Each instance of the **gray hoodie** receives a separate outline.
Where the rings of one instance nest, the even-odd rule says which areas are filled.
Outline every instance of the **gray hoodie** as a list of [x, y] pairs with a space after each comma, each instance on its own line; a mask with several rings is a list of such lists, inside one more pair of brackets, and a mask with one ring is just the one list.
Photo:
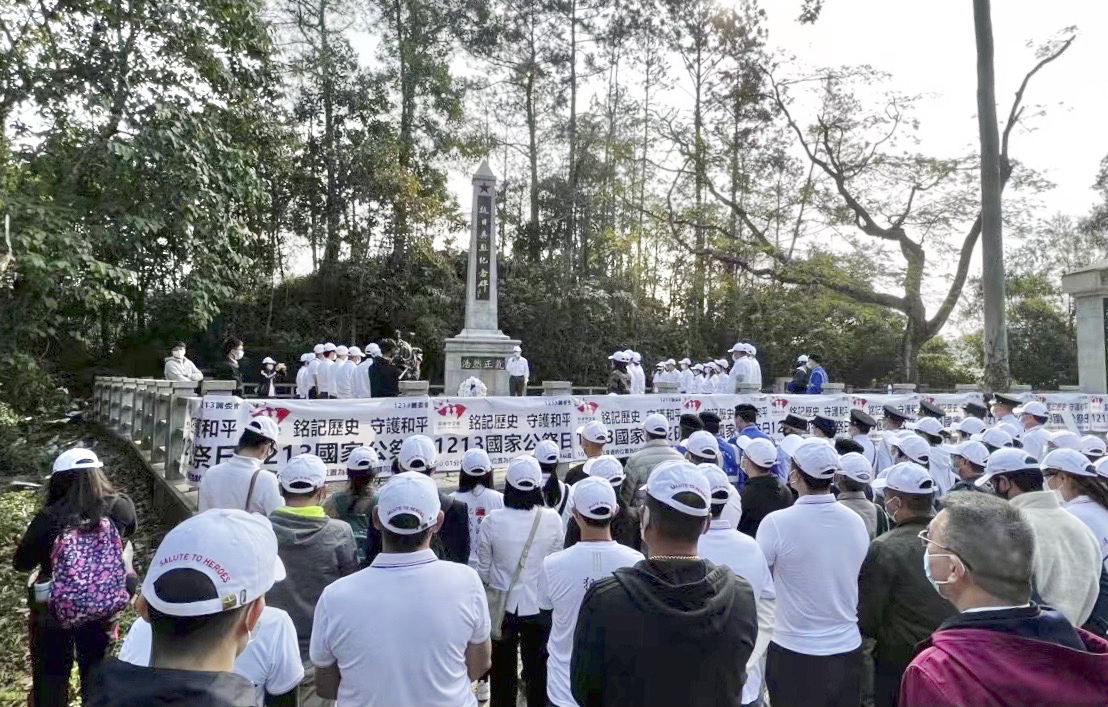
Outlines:
[[[319, 506], [306, 508], [282, 507], [269, 516], [278, 541], [278, 553], [286, 569], [287, 579], [275, 584], [266, 596], [266, 603], [286, 611], [292, 619], [296, 629], [301, 656], [307, 659], [315, 607], [324, 588], [334, 581], [357, 570], [357, 555], [353, 533], [349, 525], [344, 521], [327, 518]], [[302, 514], [317, 509], [320, 517], [309, 517]]]

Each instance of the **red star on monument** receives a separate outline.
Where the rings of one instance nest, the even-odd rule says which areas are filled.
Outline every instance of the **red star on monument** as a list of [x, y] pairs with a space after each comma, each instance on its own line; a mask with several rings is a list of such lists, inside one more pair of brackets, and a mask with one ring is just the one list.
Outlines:
[[485, 184], [481, 184], [480, 187], [480, 192], [483, 193], [487, 193], [489, 190], [489, 185]]

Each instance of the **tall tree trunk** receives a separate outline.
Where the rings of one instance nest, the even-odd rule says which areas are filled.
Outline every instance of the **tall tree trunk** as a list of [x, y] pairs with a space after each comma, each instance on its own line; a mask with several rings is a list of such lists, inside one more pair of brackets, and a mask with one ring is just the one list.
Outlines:
[[[397, 39], [398, 71], [401, 110], [400, 117], [398, 155], [401, 178], [406, 181], [411, 177], [411, 160], [413, 152], [414, 88], [411, 75], [412, 71], [409, 53], [411, 40], [405, 30], [410, 29], [415, 32], [415, 21], [409, 29], [407, 19], [413, 19], [414, 12], [408, 12], [409, 18], [404, 18], [405, 3], [417, 0], [394, 0], [393, 8]], [[406, 184], [394, 203], [394, 225], [393, 256], [400, 256], [405, 251], [410, 230], [409, 218], [408, 190]]]
[[[576, 57], [577, 53], [577, 0], [570, 0], [569, 90], [570, 94], [568, 133], [569, 150], [568, 169], [569, 207], [566, 238], [571, 249], [577, 238], [577, 171], [577, 115], [576, 111], [577, 91]], [[587, 271], [587, 247], [585, 234], [581, 234], [580, 243], [580, 267], [582, 272]]]
[[[528, 240], [531, 261], [537, 263], [541, 258], [542, 245], [540, 233], [540, 214], [538, 162], [539, 162], [537, 131], [537, 113], [535, 103], [535, 68], [533, 62], [528, 74], [525, 93], [526, 115], [528, 138], [530, 177], [529, 192], [530, 210], [528, 228]], [[534, 60], [534, 51], [532, 51], [532, 60]]]
[[982, 243], [984, 311], [984, 383], [991, 391], [1007, 391], [1010, 383], [1006, 321], [1004, 275], [1005, 271], [1002, 230], [1000, 155], [1000, 143], [995, 101], [995, 81], [990, 0], [974, 0], [975, 35], [977, 48], [978, 104], [981, 153]]
[[695, 207], [695, 240], [697, 252], [694, 256], [694, 266], [691, 287], [691, 321], [695, 329], [699, 329], [704, 304], [705, 268], [704, 257], [698, 254], [704, 251], [706, 244], [705, 229], [703, 223], [704, 194], [706, 173], [703, 134], [703, 94], [705, 81], [703, 52], [707, 29], [706, 22], [699, 22], [695, 62], [694, 131]]
[[329, 31], [327, 25], [327, 0], [319, 0], [317, 17], [319, 34], [322, 78], [321, 85], [324, 108], [324, 161], [326, 176], [325, 217], [327, 230], [323, 261], [325, 267], [337, 263], [341, 244], [339, 224], [340, 217], [337, 193], [337, 182], [335, 162], [335, 130], [333, 114], [334, 92], [334, 82], [331, 52], [329, 45]]

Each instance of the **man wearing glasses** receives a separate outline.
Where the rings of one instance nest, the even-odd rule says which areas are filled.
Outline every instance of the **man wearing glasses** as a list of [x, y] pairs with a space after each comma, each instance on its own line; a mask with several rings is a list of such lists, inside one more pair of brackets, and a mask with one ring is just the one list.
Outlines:
[[1060, 612], [1031, 602], [1032, 566], [1036, 536], [1021, 510], [989, 494], [958, 491], [944, 496], [944, 508], [919, 535], [925, 549], [921, 568], [935, 590], [954, 605], [960, 613], [944, 622], [926, 642], [903, 676], [898, 703], [899, 707], [933, 707], [937, 705], [972, 705], [979, 707], [1009, 705], [1103, 705], [1108, 691], [1108, 642], [1073, 626]]

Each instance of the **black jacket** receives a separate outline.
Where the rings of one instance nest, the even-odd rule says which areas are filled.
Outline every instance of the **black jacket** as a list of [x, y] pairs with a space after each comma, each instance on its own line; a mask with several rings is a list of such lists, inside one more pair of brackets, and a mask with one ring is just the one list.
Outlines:
[[139, 705], [146, 707], [254, 707], [256, 698], [254, 687], [250, 681], [233, 673], [193, 671], [136, 666], [108, 656], [94, 673], [85, 707], [131, 707]]
[[860, 630], [866, 636], [876, 639], [875, 659], [908, 665], [915, 653], [915, 646], [925, 639], [947, 619], [957, 613], [957, 609], [934, 590], [922, 570], [924, 548], [917, 535], [932, 520], [929, 515], [908, 520], [872, 541], [860, 572], [858, 619]]
[[241, 395], [243, 391], [243, 381], [242, 370], [238, 362], [229, 357], [225, 357], [215, 364], [213, 368], [212, 378], [216, 380], [232, 380], [236, 382], [235, 395]]
[[[444, 513], [444, 522], [439, 531], [432, 537], [431, 548], [439, 559], [446, 560], [463, 564], [468, 564], [470, 553], [469, 522], [468, 508], [464, 502], [455, 499], [439, 490], [440, 507]], [[366, 542], [366, 556], [361, 567], [368, 567], [382, 550], [381, 532], [371, 524], [367, 529]], [[373, 512], [371, 507], [369, 512], [371, 517]], [[372, 504], [376, 507], [376, 498]]]
[[587, 477], [584, 471], [584, 463], [578, 464], [568, 469], [564, 480], [566, 484], [570, 486]]
[[794, 500], [792, 492], [772, 474], [750, 478], [740, 492], [742, 511], [737, 530], [755, 538], [758, 527], [765, 516], [774, 511], [791, 506]]
[[654, 561], [645, 560], [597, 582], [586, 592], [576, 625], [570, 670], [572, 694], [581, 707], [611, 705], [643, 707], [723, 707], [740, 705], [746, 669], [758, 633], [754, 598], [750, 584], [727, 569], [702, 560]]
[[392, 363], [392, 361], [383, 357], [376, 357], [373, 364], [368, 370], [368, 374], [372, 397], [397, 397], [399, 393], [399, 381], [401, 374], [401, 369]]
[[807, 392], [808, 380], [808, 369], [802, 365], [794, 369], [792, 379], [786, 385], [786, 392], [791, 393], [798, 393], [802, 394]]

